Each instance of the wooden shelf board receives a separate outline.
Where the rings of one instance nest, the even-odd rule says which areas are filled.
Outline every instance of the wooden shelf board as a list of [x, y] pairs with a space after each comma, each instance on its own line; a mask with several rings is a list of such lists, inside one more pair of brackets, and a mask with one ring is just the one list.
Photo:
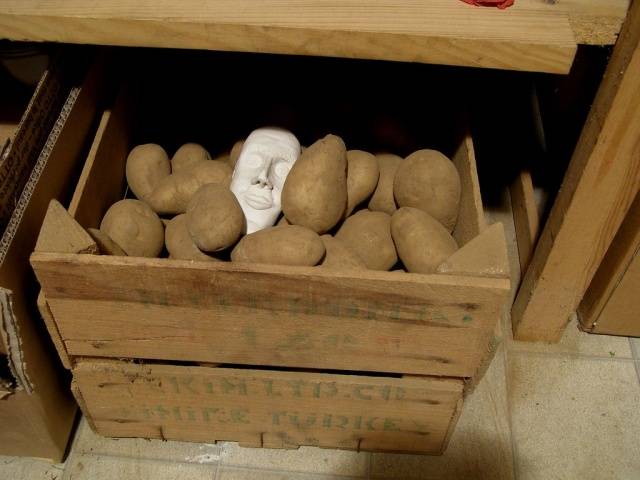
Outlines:
[[[113, 45], [263, 52], [393, 60], [543, 72], [566, 73], [572, 64], [576, 48], [576, 40], [571, 24], [580, 24], [583, 31], [591, 31], [590, 44], [602, 37], [614, 38], [617, 33], [615, 23], [623, 18], [628, 0], [572, 0], [566, 3], [550, 5], [541, 0], [518, 0], [514, 6], [506, 10], [474, 7], [455, 0], [275, 0], [84, 0], [3, 0], [0, 4], [0, 37], [21, 40]], [[605, 33], [597, 26], [607, 18]]]

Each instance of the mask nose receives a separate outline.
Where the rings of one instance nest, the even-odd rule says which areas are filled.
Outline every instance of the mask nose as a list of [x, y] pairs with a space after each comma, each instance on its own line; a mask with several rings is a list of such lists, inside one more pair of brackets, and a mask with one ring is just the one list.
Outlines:
[[263, 168], [253, 180], [251, 185], [257, 185], [262, 188], [267, 188], [272, 189], [273, 187], [268, 177], [268, 168]]

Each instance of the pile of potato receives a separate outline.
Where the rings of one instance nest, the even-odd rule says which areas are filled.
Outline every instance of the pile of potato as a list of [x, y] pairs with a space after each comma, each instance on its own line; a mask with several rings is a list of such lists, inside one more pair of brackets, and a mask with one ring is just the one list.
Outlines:
[[229, 154], [214, 160], [203, 147], [192, 143], [184, 145], [170, 158], [160, 145], [148, 144], [135, 147], [128, 156], [126, 167], [127, 182], [136, 199], [120, 200], [106, 212], [98, 231], [92, 232], [106, 254], [154, 257], [163, 255], [164, 247], [172, 259], [207, 261], [224, 261], [301, 266], [317, 266], [330, 269], [368, 269], [384, 271], [405, 268], [408, 272], [431, 273], [457, 250], [458, 246], [451, 234], [458, 217], [461, 189], [460, 178], [454, 165], [446, 156], [434, 150], [419, 150], [404, 158], [389, 154], [373, 155], [363, 151], [347, 149], [341, 137], [329, 135], [305, 149], [289, 173], [282, 192], [282, 217], [276, 226], [246, 235], [246, 221], [239, 203], [229, 188], [233, 168], [242, 148], [242, 142], [236, 143]]

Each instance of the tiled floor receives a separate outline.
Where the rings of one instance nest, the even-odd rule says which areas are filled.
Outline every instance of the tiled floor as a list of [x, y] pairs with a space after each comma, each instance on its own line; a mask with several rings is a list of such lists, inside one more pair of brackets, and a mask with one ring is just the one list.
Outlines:
[[[503, 325], [505, 339], [484, 378], [468, 398], [446, 454], [440, 457], [358, 453], [305, 447], [298, 450], [266, 450], [241, 448], [231, 442], [215, 445], [125, 439], [117, 440], [99, 438], [81, 421], [69, 457], [64, 465], [54, 465], [36, 460], [0, 457], [0, 480], [120, 480], [124, 479], [149, 480], [179, 479], [200, 480], [318, 480], [355, 478], [360, 479], [516, 479], [521, 480], [546, 479], [640, 479], [640, 340], [590, 335], [579, 332], [574, 319], [558, 345], [529, 344], [511, 340], [509, 320], [505, 317]], [[506, 222], [508, 235], [514, 234], [509, 215], [494, 212], [490, 220]], [[512, 269], [518, 277], [517, 257], [512, 251]]]

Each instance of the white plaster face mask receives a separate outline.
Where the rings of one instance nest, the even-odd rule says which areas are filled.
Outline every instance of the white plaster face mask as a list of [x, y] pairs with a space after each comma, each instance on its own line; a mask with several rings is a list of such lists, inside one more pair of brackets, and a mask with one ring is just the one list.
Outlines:
[[276, 128], [260, 128], [252, 132], [245, 141], [233, 173], [230, 188], [238, 200], [246, 217], [248, 234], [265, 228], [274, 225], [281, 211], [281, 194], [287, 175], [300, 154], [300, 143], [293, 134], [285, 130]]

